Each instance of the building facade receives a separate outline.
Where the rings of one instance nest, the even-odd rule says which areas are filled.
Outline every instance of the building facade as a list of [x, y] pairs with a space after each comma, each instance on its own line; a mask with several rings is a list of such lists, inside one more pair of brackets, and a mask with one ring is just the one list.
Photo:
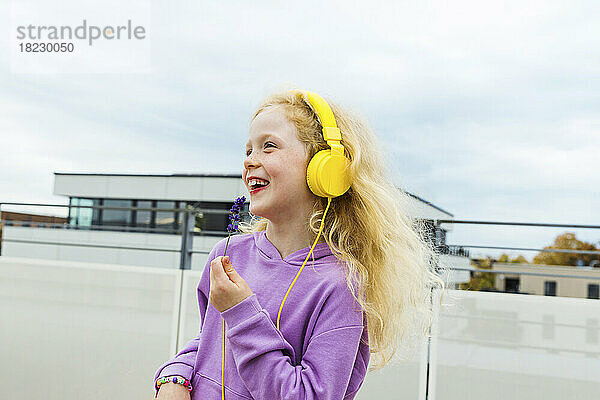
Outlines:
[[[118, 174], [55, 173], [54, 194], [67, 197], [69, 208], [65, 229], [57, 230], [24, 228], [12, 225], [4, 228], [10, 238], [2, 243], [3, 255], [35, 257], [63, 260], [82, 261], [175, 268], [180, 266], [181, 235], [184, 211], [191, 206], [201, 209], [195, 220], [193, 244], [193, 252], [200, 254], [192, 256], [192, 269], [203, 269], [206, 256], [216, 242], [227, 235], [226, 229], [229, 222], [228, 212], [237, 197], [245, 196], [247, 200], [241, 216], [245, 220], [249, 220], [249, 194], [240, 174], [187, 174], [159, 175]], [[444, 254], [444, 263], [450, 266], [469, 267], [468, 251], [461, 249], [450, 249], [446, 244], [446, 233], [452, 229], [452, 224], [437, 224], [436, 221], [453, 219], [452, 214], [411, 193], [407, 193], [409, 197], [408, 212], [412, 217], [423, 221], [427, 227], [429, 240]], [[455, 271], [447, 279], [451, 283], [468, 281], [468, 271]]]
[[[55, 173], [54, 194], [69, 196], [69, 223], [71, 227], [81, 229], [96, 229], [132, 232], [163, 233], [180, 234], [183, 210], [191, 206], [202, 209], [214, 210], [199, 214], [195, 231], [208, 235], [222, 236], [229, 222], [227, 213], [236, 197], [244, 195], [248, 198], [248, 194], [239, 175], [196, 174], [192, 175], [134, 175], [112, 174], [75, 174]], [[104, 207], [120, 207], [124, 209], [85, 208], [85, 206]], [[243, 211], [248, 211], [248, 200]]]
[[[537, 264], [505, 263], [493, 263], [492, 269], [505, 272], [495, 274], [495, 280], [496, 288], [500, 291], [512, 293], [528, 294], [595, 299], [600, 299], [600, 267], [578, 266], [560, 266]], [[541, 274], [549, 274], [545, 276], [527, 274]]]

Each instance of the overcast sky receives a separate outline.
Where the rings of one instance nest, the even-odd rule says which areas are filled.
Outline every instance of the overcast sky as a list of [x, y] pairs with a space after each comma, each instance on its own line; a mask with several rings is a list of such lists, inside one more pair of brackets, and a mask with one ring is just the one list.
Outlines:
[[[596, 2], [511, 1], [397, 2], [246, 2], [137, 2], [127, 16], [111, 7], [102, 8], [103, 19], [143, 21], [147, 34], [145, 50], [129, 73], [15, 73], [14, 68], [14, 25], [28, 25], [27, 14], [10, 13], [10, 1], [0, 4], [2, 28], [0, 51], [9, 57], [0, 57], [0, 178], [0, 201], [66, 203], [65, 197], [52, 195], [54, 172], [127, 173], [241, 173], [249, 117], [264, 95], [285, 84], [295, 84], [319, 93], [362, 114], [380, 138], [396, 184], [453, 214], [455, 219], [586, 224], [600, 224], [600, 175], [597, 168], [600, 149], [600, 19]], [[599, 230], [457, 226], [448, 238], [448, 243], [525, 247], [548, 246], [559, 232], [574, 231], [580, 239], [598, 244]], [[54, 11], [75, 25], [85, 18], [93, 24], [97, 9], [80, 2], [53, 3]], [[57, 24], [53, 19], [37, 19], [39, 24]], [[495, 251], [472, 251], [476, 254], [500, 254]], [[513, 252], [531, 259], [533, 252]]]

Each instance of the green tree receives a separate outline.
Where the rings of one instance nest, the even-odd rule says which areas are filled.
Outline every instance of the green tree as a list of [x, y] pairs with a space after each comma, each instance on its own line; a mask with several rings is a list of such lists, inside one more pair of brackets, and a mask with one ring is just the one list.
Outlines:
[[[462, 290], [472, 290], [477, 291], [485, 289], [495, 289], [495, 275], [497, 275], [493, 273], [479, 272], [474, 272], [469, 282], [459, 284], [459, 288]], [[486, 269], [491, 269], [492, 264], [494, 260], [488, 256], [483, 259], [471, 259], [471, 266], [475, 268]]]
[[520, 255], [509, 262], [514, 263], [529, 263], [528, 261], [524, 256]]
[[[600, 260], [600, 255], [588, 254], [565, 253], [551, 252], [539, 252], [533, 259], [533, 263], [537, 264], [554, 265], [565, 265], [576, 266], [579, 259], [583, 260], [584, 265], [590, 265], [592, 260]], [[557, 236], [552, 245], [544, 247], [544, 249], [557, 249], [580, 250], [589, 250], [593, 251], [598, 250], [593, 244], [581, 241], [577, 239], [575, 233], [567, 232]]]
[[525, 257], [521, 255], [518, 256], [510, 260], [508, 254], [503, 253], [497, 260], [497, 262], [506, 263], [529, 263]]
[[204, 214], [199, 212], [200, 213], [196, 213], [195, 218], [195, 224], [194, 231], [198, 232], [203, 230], [205, 226], [205, 221]]

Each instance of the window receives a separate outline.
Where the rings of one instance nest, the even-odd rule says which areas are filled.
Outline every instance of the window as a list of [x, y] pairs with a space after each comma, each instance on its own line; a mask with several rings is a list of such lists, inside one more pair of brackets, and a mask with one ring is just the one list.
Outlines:
[[505, 278], [505, 292], [512, 293], [519, 293], [519, 289], [520, 279], [518, 278]]
[[[132, 210], [120, 210], [104, 209], [102, 215], [102, 225], [119, 226], [130, 226], [132, 222]], [[104, 199], [104, 206], [111, 207], [132, 207], [132, 200], [124, 200]]]
[[[135, 226], [140, 227], [150, 228], [152, 223], [152, 211], [136, 210], [135, 213]], [[141, 208], [152, 208], [152, 200], [138, 200], [136, 206], [136, 207]]]
[[599, 284], [588, 284], [588, 293], [587, 298], [590, 299], [600, 299], [600, 295]]
[[435, 237], [436, 245], [439, 246], [446, 244], [446, 231], [438, 227], [438, 228], [435, 229]]
[[556, 296], [556, 281], [545, 281], [544, 284], [544, 295], [549, 296]]
[[93, 206], [98, 204], [98, 200], [87, 199], [81, 198], [73, 197], [70, 199], [69, 216], [70, 220], [69, 225], [75, 227], [91, 227], [93, 221], [94, 211], [98, 211], [91, 208], [79, 207], [80, 206]]
[[248, 222], [248, 224], [251, 220], [251, 217], [249, 213], [249, 204], [247, 201], [243, 206], [242, 211], [240, 214], [240, 220], [244, 222]]
[[77, 223], [79, 208], [75, 206], [79, 206], [79, 198], [75, 197], [71, 197], [70, 201], [69, 214], [69, 222], [70, 226], [74, 227], [77, 226]]
[[[94, 208], [92, 212], [92, 225], [99, 225], [101, 224], [101, 220], [102, 210], [97, 208]], [[103, 199], [94, 199], [93, 201], [93, 205], [96, 206], [102, 206], [103, 204]]]
[[[156, 217], [155, 224], [156, 228], [166, 229], [170, 230], [174, 229], [176, 219], [176, 212], [172, 211], [156, 211]], [[156, 201], [156, 208], [171, 209], [175, 208], [175, 201]]]
[[[79, 208], [78, 226], [82, 227], [90, 227], [92, 224], [93, 208]], [[79, 204], [81, 206], [93, 206], [93, 200], [89, 199], [80, 199]]]
[[[228, 213], [218, 213], [204, 212], [205, 224], [205, 230], [210, 231], [218, 231], [222, 232], [227, 231], [227, 227], [230, 222]], [[211, 209], [216, 209], [229, 211], [233, 203], [204, 203], [203, 207]]]
[[436, 241], [436, 234], [434, 225], [432, 220], [423, 220], [423, 225], [424, 235], [427, 241], [428, 241], [437, 248], [438, 244]]
[[[176, 233], [181, 233], [181, 231], [183, 224], [183, 220], [184, 212], [176, 212], [175, 215], [175, 223], [174, 227], [178, 232]], [[182, 201], [180, 202], [175, 202], [175, 208], [180, 209], [184, 209], [185, 207], [186, 202]]]
[[[233, 202], [198, 202], [197, 208], [201, 210], [197, 215], [195, 227], [205, 232], [203, 234], [214, 235], [221, 235], [227, 231], [227, 227], [230, 222], [229, 217], [229, 211], [233, 205]], [[240, 215], [240, 219], [243, 220], [249, 221], [251, 217], [247, 214], [249, 206], [246, 202], [242, 210], [246, 212]], [[210, 210], [221, 210], [224, 212], [220, 213], [211, 211]], [[197, 203], [192, 201], [187, 201], [189, 205]], [[182, 201], [180, 208], [186, 207]]]

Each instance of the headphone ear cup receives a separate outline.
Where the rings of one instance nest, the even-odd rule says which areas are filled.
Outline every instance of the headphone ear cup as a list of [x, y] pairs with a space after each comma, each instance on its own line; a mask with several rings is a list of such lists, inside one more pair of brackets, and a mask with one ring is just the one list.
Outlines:
[[319, 180], [319, 165], [328, 153], [328, 150], [321, 150], [314, 155], [311, 159], [308, 165], [307, 170], [307, 183], [311, 192], [317, 196], [322, 197], [327, 197], [321, 188], [321, 183]]
[[347, 171], [348, 161], [345, 157], [335, 157], [331, 155], [331, 149], [318, 151], [310, 161], [307, 170], [307, 183], [311, 191], [316, 195], [322, 197], [337, 197], [345, 193], [349, 188], [351, 184]]

